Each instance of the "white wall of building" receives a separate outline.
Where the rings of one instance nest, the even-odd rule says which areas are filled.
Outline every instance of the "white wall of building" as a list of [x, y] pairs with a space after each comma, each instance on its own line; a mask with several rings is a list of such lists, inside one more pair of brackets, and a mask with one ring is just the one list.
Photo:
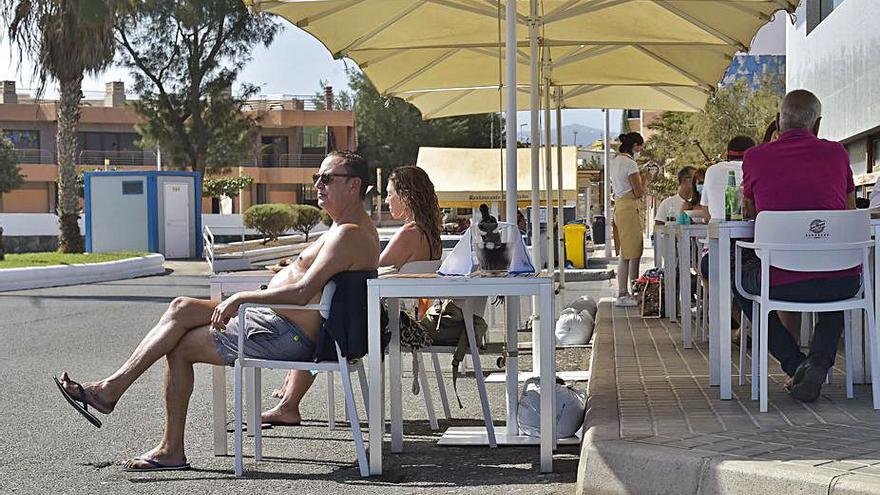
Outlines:
[[819, 136], [832, 140], [847, 141], [880, 126], [880, 32], [877, 28], [877, 22], [880, 17], [880, 2], [864, 0], [845, 0], [838, 6], [808, 34], [807, 3], [813, 0], [803, 0], [797, 10], [797, 21], [793, 26], [789, 21], [786, 31], [787, 90], [806, 89], [817, 95], [823, 105], [823, 118]]

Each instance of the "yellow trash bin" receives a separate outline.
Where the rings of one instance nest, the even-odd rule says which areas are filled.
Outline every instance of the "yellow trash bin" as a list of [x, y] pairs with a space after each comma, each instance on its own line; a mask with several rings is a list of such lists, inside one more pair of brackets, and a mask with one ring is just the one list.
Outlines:
[[585, 268], [585, 239], [587, 227], [583, 224], [577, 223], [563, 225], [563, 229], [565, 242], [565, 252], [566, 259], [572, 263], [575, 268]]

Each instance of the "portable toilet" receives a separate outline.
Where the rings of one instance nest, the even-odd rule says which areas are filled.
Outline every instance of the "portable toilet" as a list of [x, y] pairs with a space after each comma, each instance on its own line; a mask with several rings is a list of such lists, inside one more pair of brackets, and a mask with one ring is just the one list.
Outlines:
[[196, 172], [162, 171], [97, 171], [84, 173], [86, 249], [89, 252], [139, 251], [163, 254], [167, 258], [197, 258], [202, 256], [201, 217], [201, 174]]

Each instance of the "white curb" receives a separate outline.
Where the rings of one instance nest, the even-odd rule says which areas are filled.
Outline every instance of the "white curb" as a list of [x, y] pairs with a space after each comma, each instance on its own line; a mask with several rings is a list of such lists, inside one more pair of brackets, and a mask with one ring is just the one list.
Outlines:
[[164, 256], [160, 254], [151, 254], [147, 256], [100, 263], [0, 269], [0, 292], [6, 291], [72, 285], [117, 280], [164, 273]]

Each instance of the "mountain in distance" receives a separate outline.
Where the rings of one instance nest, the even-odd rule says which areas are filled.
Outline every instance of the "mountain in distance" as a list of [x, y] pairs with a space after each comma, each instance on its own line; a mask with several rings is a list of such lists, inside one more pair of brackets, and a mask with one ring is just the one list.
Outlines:
[[[603, 139], [603, 130], [579, 124], [569, 124], [562, 127], [562, 141], [564, 146], [576, 144], [580, 146], [586, 146], [591, 145], [594, 141]], [[552, 144], [556, 145], [556, 129], [551, 129]], [[577, 133], [575, 144], [575, 132]]]

